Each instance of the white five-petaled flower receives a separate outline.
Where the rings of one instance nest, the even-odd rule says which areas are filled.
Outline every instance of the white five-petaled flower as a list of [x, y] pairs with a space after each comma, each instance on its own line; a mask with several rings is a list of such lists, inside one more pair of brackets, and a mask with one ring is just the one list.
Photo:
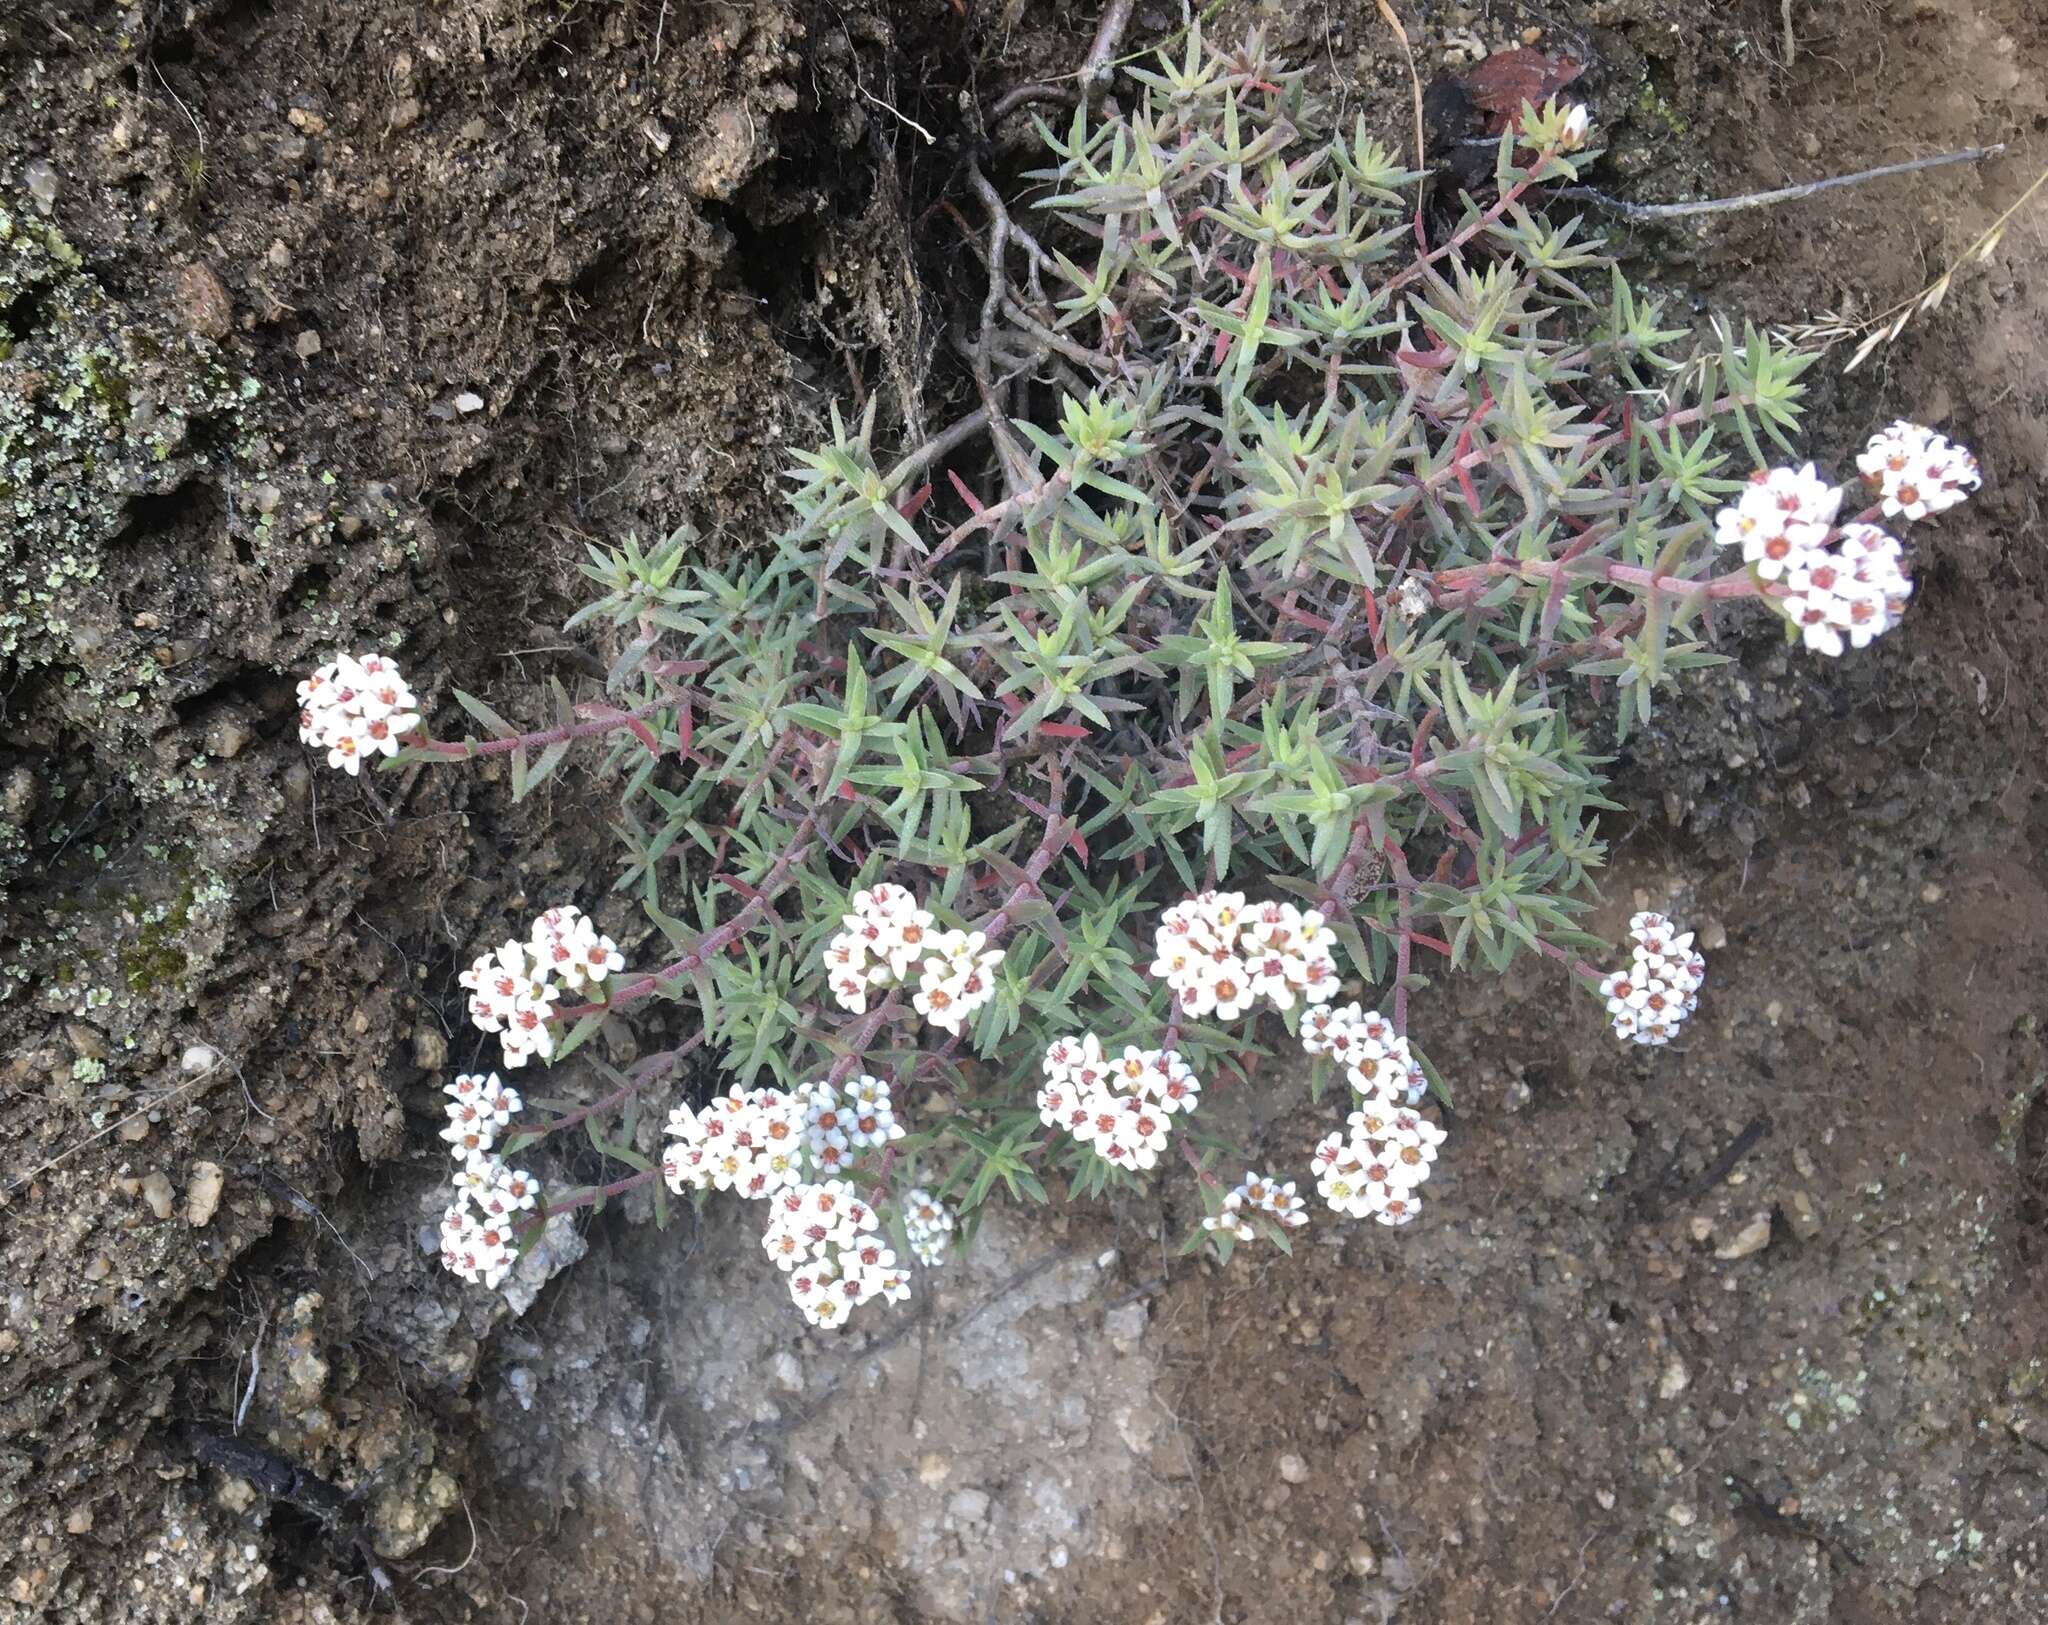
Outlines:
[[957, 1035], [973, 1014], [993, 999], [996, 991], [995, 971], [1005, 957], [1003, 950], [988, 948], [985, 933], [949, 929], [930, 936], [913, 1005], [933, 1026]]
[[662, 1175], [672, 1191], [727, 1189], [749, 1200], [769, 1197], [804, 1181], [807, 1136], [805, 1099], [775, 1089], [763, 1089], [717, 1097], [698, 1111], [680, 1104], [672, 1113], [667, 1127], [671, 1142], [662, 1156]]
[[551, 1058], [555, 1045], [555, 1008], [565, 993], [596, 993], [608, 975], [624, 966], [615, 943], [572, 903], [547, 910], [535, 921], [526, 940], [509, 940], [479, 956], [456, 980], [469, 993], [468, 1012], [478, 1030], [499, 1035], [507, 1067], [521, 1067], [532, 1057]]
[[[1354, 1004], [1331, 1011], [1319, 1023], [1304, 1023], [1301, 1041], [1310, 1054], [1326, 1055], [1343, 1067], [1361, 1102], [1348, 1117], [1345, 1131], [1328, 1134], [1310, 1159], [1319, 1194], [1331, 1210], [1350, 1217], [1371, 1217], [1382, 1224], [1405, 1225], [1421, 1212], [1420, 1188], [1433, 1172], [1446, 1132], [1416, 1108], [1427, 1092], [1426, 1076], [1410, 1045], [1387, 1018]], [[1280, 1189], [1291, 1197], [1292, 1185]]]
[[1243, 1195], [1240, 1188], [1226, 1194], [1216, 1212], [1206, 1215], [1201, 1221], [1202, 1228], [1214, 1232], [1225, 1232], [1238, 1241], [1249, 1241], [1255, 1238], [1256, 1232], [1245, 1209]]
[[1243, 1182], [1224, 1195], [1219, 1211], [1202, 1219], [1204, 1229], [1227, 1231], [1239, 1241], [1252, 1240], [1257, 1233], [1252, 1220], [1263, 1218], [1281, 1227], [1294, 1228], [1308, 1223], [1305, 1200], [1297, 1195], [1295, 1182], [1282, 1183], [1248, 1169]]
[[1301, 1034], [1303, 1049], [1311, 1055], [1326, 1055], [1344, 1070], [1349, 1085], [1363, 1098], [1390, 1106], [1398, 1101], [1417, 1102], [1426, 1091], [1426, 1079], [1408, 1041], [1394, 1031], [1391, 1021], [1376, 1011], [1366, 1011], [1358, 1003], [1312, 1012], [1304, 1019]]
[[602, 984], [611, 973], [624, 967], [624, 959], [613, 940], [599, 932], [595, 923], [572, 903], [548, 909], [533, 922], [528, 948], [534, 962], [566, 987], [575, 991]]
[[[1781, 467], [1757, 472], [1736, 502], [1717, 513], [1715, 539], [1722, 546], [1738, 546], [1758, 580], [1781, 587], [1770, 598], [1808, 649], [1834, 658], [1850, 647], [1861, 648], [1898, 623], [1912, 590], [1896, 539], [1857, 519], [1837, 525], [1842, 492], [1820, 480], [1810, 464], [1800, 469]], [[1982, 479], [1970, 454], [1929, 431], [1902, 422], [1874, 438], [1858, 463], [1886, 511], [1917, 518], [1961, 500]]]
[[1913, 586], [1899, 564], [1900, 547], [1896, 540], [1872, 525], [1853, 523], [1842, 528], [1836, 548], [1808, 558], [1786, 576], [1787, 595], [1778, 602], [1808, 649], [1833, 657], [1842, 655], [1845, 645], [1861, 649], [1898, 622]]

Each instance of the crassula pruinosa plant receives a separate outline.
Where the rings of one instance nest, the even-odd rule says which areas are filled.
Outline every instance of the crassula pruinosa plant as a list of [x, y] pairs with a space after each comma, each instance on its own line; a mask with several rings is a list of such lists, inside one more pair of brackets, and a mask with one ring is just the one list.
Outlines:
[[[795, 463], [784, 534], [716, 563], [689, 532], [591, 551], [596, 600], [571, 621], [609, 660], [601, 692], [552, 687], [553, 724], [528, 731], [458, 694], [481, 733], [443, 739], [389, 662], [338, 660], [307, 681], [303, 735], [337, 767], [509, 756], [515, 795], [545, 779], [577, 741], [602, 735], [621, 790], [615, 916], [641, 909], [666, 945], [634, 963], [567, 897], [462, 974], [470, 1018], [506, 1070], [561, 1061], [601, 1025], [674, 1002], [683, 1042], [614, 1071], [596, 1101], [535, 1114], [488, 1068], [448, 1085], [457, 1189], [441, 1230], [446, 1263], [494, 1286], [547, 1216], [647, 1187], [658, 1201], [719, 1191], [761, 1203], [763, 1247], [814, 1324], [910, 1293], [913, 1273], [969, 1238], [991, 1197], [1063, 1202], [1180, 1171], [1202, 1194], [1187, 1247], [1286, 1239], [1310, 1211], [1294, 1180], [1251, 1172], [1199, 1107], [1274, 1050], [1307, 1052], [1315, 1098], [1336, 1077], [1350, 1101], [1300, 1178], [1332, 1214], [1410, 1223], [1445, 1140], [1431, 1101], [1445, 1089], [1410, 1021], [1442, 974], [1540, 955], [1604, 1006], [1622, 1040], [1665, 1045], [1698, 1003], [1706, 967], [1680, 926], [1641, 912], [1616, 952], [1574, 923], [1592, 902], [1606, 754], [1683, 674], [1714, 664], [1713, 623], [1734, 612], [1775, 617], [1804, 649], [1837, 657], [1895, 626], [1912, 592], [1902, 547], [1878, 521], [1930, 518], [1980, 483], [1968, 452], [1905, 422], [1876, 433], [1841, 487], [1795, 453], [1806, 356], [1752, 329], [1677, 330], [1552, 195], [1593, 155], [1584, 107], [1529, 107], [1499, 139], [1491, 185], [1433, 233], [1412, 170], [1251, 40], [1220, 51], [1193, 34], [1183, 55], [1128, 74], [1127, 97], [1039, 127], [1045, 155], [1020, 205], [968, 168], [987, 223], [987, 293], [958, 346], [978, 404], [930, 439], [885, 450], [873, 407]], [[581, 1126], [615, 1177], [551, 1191], [516, 1163], [549, 1134]], [[723, 1075], [716, 1095], [675, 1101], [658, 1146], [640, 1116], [693, 1054]]]

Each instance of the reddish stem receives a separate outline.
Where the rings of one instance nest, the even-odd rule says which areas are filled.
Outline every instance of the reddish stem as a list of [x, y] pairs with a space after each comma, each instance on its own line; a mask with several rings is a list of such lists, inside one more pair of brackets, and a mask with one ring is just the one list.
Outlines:
[[603, 1186], [587, 1187], [557, 1201], [546, 1201], [522, 1235], [544, 1224], [556, 1214], [572, 1211], [623, 1194], [651, 1183], [662, 1176], [658, 1166], [631, 1175]]
[[705, 1034], [700, 1031], [674, 1050], [663, 1052], [642, 1062], [625, 1083], [605, 1096], [536, 1127], [518, 1131], [536, 1141], [564, 1129], [576, 1126], [590, 1118], [622, 1106], [642, 1089], [672, 1070], [704, 1042]]
[[[1000, 942], [1009, 928], [1009, 914], [1022, 902], [1038, 894], [1038, 881], [1066, 844], [1072, 828], [1064, 818], [1056, 817], [1048, 823], [1046, 835], [1025, 866], [1023, 877], [999, 909], [971, 928], [982, 932], [990, 946]], [[867, 1050], [884, 1026], [902, 1012], [897, 990], [892, 990], [882, 1003], [864, 1014], [848, 1035], [846, 1052], [833, 1064], [825, 1082], [836, 1090], [860, 1065]], [[1052, 804], [1057, 805], [1059, 796], [1055, 785]]]
[[780, 854], [752, 897], [733, 919], [701, 936], [694, 947], [670, 964], [614, 989], [605, 1000], [560, 1008], [553, 1013], [556, 1020], [565, 1021], [616, 1008], [645, 996], [663, 983], [701, 968], [738, 938], [766, 909], [786, 880], [789, 871], [809, 847], [822, 808], [814, 807], [800, 822], [789, 846]]
[[1605, 559], [1575, 557], [1555, 560], [1493, 560], [1438, 572], [1430, 578], [1435, 586], [1449, 592], [1471, 591], [1488, 578], [1511, 577], [1548, 583], [1561, 576], [1598, 580], [1655, 591], [1697, 594], [1713, 600], [1783, 596], [1789, 590], [1781, 583], [1756, 581], [1746, 568], [1703, 580], [1658, 574], [1653, 570]]
[[624, 729], [652, 714], [670, 707], [671, 701], [664, 699], [647, 703], [629, 712], [617, 713], [608, 717], [485, 741], [450, 741], [418, 739], [407, 742], [413, 747], [450, 760], [465, 760], [508, 753], [523, 748], [542, 748], [559, 742], [597, 736], [609, 732]]

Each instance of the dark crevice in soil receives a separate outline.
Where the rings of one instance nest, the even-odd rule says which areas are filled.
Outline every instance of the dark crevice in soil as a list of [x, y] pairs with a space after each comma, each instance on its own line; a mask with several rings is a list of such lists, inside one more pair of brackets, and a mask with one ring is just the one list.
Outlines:
[[217, 489], [202, 481], [190, 478], [167, 491], [139, 495], [128, 499], [122, 527], [109, 544], [114, 548], [125, 548], [144, 541], [160, 543], [178, 531], [215, 530], [224, 512]]

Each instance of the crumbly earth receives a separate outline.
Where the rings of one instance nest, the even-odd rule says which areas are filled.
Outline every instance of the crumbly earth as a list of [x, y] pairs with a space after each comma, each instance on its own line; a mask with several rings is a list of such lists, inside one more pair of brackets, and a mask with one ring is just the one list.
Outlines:
[[[446, 1169], [433, 1133], [440, 1074], [472, 1058], [453, 975], [475, 946], [546, 903], [609, 884], [601, 784], [573, 774], [521, 804], [493, 774], [345, 781], [309, 771], [291, 731], [293, 674], [341, 643], [392, 648], [442, 707], [460, 686], [514, 713], [581, 658], [560, 638], [583, 542], [691, 522], [721, 552], [775, 525], [779, 467], [841, 396], [879, 392], [890, 421], [945, 421], [945, 329], [962, 296], [953, 160], [1003, 90], [1085, 56], [1093, 7], [206, 0], [134, 8], [51, 0], [0, 17], [0, 569], [0, 1620], [586, 1620], [1519, 1621], [2028, 1622], [2048, 1616], [2048, 1059], [2037, 1027], [2048, 977], [2041, 480], [2048, 471], [2048, 206], [2016, 216], [1998, 251], [1852, 376], [1815, 371], [1809, 446], [1831, 465], [1890, 416], [1915, 415], [1975, 445], [1991, 477], [1978, 501], [1912, 536], [1920, 588], [1905, 626], [1860, 658], [1819, 665], [1750, 629], [1624, 752], [1605, 928], [1647, 903], [1697, 922], [1713, 968], [1701, 1015], [1677, 1052], [1622, 1052], [1542, 968], [1429, 990], [1417, 1008], [1453, 1090], [1452, 1141], [1417, 1230], [1312, 1227], [1294, 1257], [1178, 1258], [1192, 1194], [1166, 1178], [1152, 1202], [992, 1218], [971, 1258], [835, 1339], [801, 1332], [744, 1219], [718, 1207], [657, 1233], [630, 1204], [550, 1238], [513, 1303], [456, 1287], [420, 1250]], [[1835, 0], [1703, 10], [1663, 0], [1403, 9], [1424, 78], [1526, 37], [1591, 64], [1580, 85], [1616, 146], [1597, 182], [1645, 199], [1733, 193], [1994, 140], [2000, 157], [1767, 209], [1624, 233], [1636, 267], [1694, 306], [1784, 326], [1890, 307], [1937, 277], [2048, 163], [2048, 45], [2034, 0]], [[1263, 24], [1403, 140], [1408, 73], [1373, 4], [1233, 4], [1211, 26]], [[1211, 1104], [1260, 1162], [1300, 1170], [1328, 1115], [1285, 1070]], [[208, 1465], [236, 1425], [283, 1469]], [[1133, 38], [1166, 32], [1179, 9], [1139, 2]], [[632, 952], [643, 925], [611, 902], [601, 916]], [[615, 1061], [662, 1035], [607, 1033]], [[323, 1522], [315, 1478], [349, 1493]]]

